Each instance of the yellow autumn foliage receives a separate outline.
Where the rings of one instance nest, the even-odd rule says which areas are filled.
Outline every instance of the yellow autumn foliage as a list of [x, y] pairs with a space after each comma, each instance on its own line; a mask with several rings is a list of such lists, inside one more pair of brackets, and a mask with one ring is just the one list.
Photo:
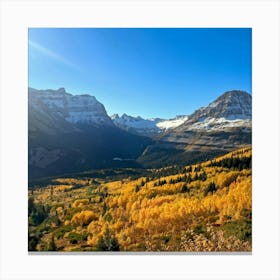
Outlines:
[[77, 213], [72, 217], [71, 222], [74, 225], [79, 225], [81, 226], [88, 225], [92, 220], [97, 219], [98, 219], [98, 215], [93, 212], [94, 211], [84, 210], [86, 211], [82, 211], [78, 213]]
[[81, 207], [88, 204], [89, 203], [89, 199], [78, 199], [74, 201], [72, 205], [74, 207]]
[[[87, 186], [89, 180], [68, 178], [57, 179], [61, 185], [54, 188], [55, 194], [50, 199], [51, 187], [34, 190], [33, 194], [35, 203], [41, 203], [48, 200], [65, 228], [61, 231], [73, 231], [72, 233], [62, 234], [58, 232], [58, 236], [64, 236], [56, 242], [67, 251], [81, 244], [89, 250], [95, 249], [100, 239], [105, 233], [106, 227], [116, 237], [122, 250], [127, 251], [240, 251], [251, 251], [251, 243], [240, 239], [238, 236], [229, 236], [225, 233], [224, 225], [239, 230], [234, 225], [239, 222], [250, 225], [250, 215], [252, 208], [252, 172], [250, 168], [237, 169], [211, 165], [211, 160], [203, 163], [192, 166], [192, 171], [187, 171], [189, 167], [185, 167], [185, 172], [166, 176], [148, 178], [144, 177], [133, 179], [128, 178], [114, 181], [99, 180], [99, 185], [92, 187]], [[217, 161], [233, 157], [251, 157], [251, 148], [247, 147], [214, 159]], [[66, 237], [76, 235], [80, 234], [78, 245], [70, 244]], [[64, 192], [62, 188], [66, 189], [73, 184], [83, 184], [86, 186]], [[215, 184], [215, 188], [211, 192], [207, 190], [211, 184]], [[59, 231], [57, 225], [52, 231]], [[206, 175], [203, 179], [199, 179], [201, 175]], [[234, 229], [230, 234], [236, 235]], [[186, 177], [192, 177], [188, 182]], [[160, 180], [163, 184], [157, 185]]]

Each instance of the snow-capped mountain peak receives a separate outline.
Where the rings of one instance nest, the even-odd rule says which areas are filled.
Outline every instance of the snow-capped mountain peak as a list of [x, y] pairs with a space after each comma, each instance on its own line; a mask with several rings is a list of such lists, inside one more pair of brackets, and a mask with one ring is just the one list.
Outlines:
[[224, 118], [228, 120], [243, 119], [252, 119], [252, 99], [251, 95], [244, 91], [238, 90], [231, 90], [233, 91], [228, 91], [223, 94], [214, 101], [207, 106], [201, 108], [194, 112], [190, 117], [196, 119], [205, 117], [206, 118], [212, 117], [213, 118]]
[[118, 114], [114, 114], [109, 117], [112, 119], [112, 120], [120, 118], [119, 117], [119, 115]]
[[160, 131], [156, 125], [156, 122], [152, 120], [146, 119], [141, 118], [140, 116], [136, 117], [130, 116], [124, 113], [121, 117], [117, 114], [115, 114], [110, 117], [115, 125], [122, 129], [133, 133], [150, 136], [152, 134], [159, 133]]
[[178, 127], [178, 130], [222, 130], [234, 127], [251, 127], [252, 109], [252, 99], [251, 95], [244, 91], [236, 90], [226, 92], [220, 96], [206, 107], [202, 107], [189, 116], [189, 118], [182, 126]]
[[145, 119], [139, 116], [135, 117], [124, 114], [123, 114], [120, 118], [118, 114], [113, 114], [111, 118], [115, 125], [122, 129], [129, 131], [133, 133], [149, 136], [151, 136], [167, 130], [173, 128], [174, 128], [180, 125], [185, 121], [186, 121], [188, 117], [186, 116], [177, 116], [176, 118], [170, 119], [153, 118]]
[[98, 125], [113, 125], [112, 121], [107, 114], [105, 109], [103, 105], [93, 96], [87, 94], [77, 95], [68, 94], [64, 88], [60, 88], [57, 90], [38, 90], [29, 88], [29, 103], [32, 105], [38, 104], [38, 100], [39, 101], [44, 104], [45, 108], [50, 111], [52, 116], [62, 117], [64, 120], [70, 123], [86, 123]]
[[251, 95], [244, 91], [237, 90], [233, 90], [224, 93], [221, 96], [204, 108], [205, 114], [212, 115], [215, 117], [223, 117], [228, 120], [241, 119], [251, 119], [252, 115], [252, 100]]

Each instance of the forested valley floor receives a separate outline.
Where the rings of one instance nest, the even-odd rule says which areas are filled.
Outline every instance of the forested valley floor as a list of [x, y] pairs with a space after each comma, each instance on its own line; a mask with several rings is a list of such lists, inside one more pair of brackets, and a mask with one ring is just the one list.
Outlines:
[[28, 221], [29, 225], [28, 240], [28, 251], [135, 251], [206, 252], [237, 252], [252, 251], [252, 152], [249, 146], [208, 161], [184, 167], [169, 166], [165, 168], [150, 170], [149, 176], [129, 177], [120, 179], [87, 177], [79, 178], [57, 178], [47, 186], [37, 186], [28, 191]]

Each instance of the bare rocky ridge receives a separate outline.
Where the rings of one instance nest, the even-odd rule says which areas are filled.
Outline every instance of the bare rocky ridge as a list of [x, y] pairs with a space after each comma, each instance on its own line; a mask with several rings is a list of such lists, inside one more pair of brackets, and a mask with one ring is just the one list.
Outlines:
[[234, 91], [226, 92], [207, 106], [199, 109], [189, 116], [189, 118], [181, 125], [165, 133], [164, 137], [183, 138], [191, 132], [230, 132], [237, 129], [246, 132], [250, 132], [252, 123], [252, 100], [251, 95], [243, 91]]
[[157, 136], [161, 133], [173, 128], [177, 127], [185, 122], [189, 117], [185, 115], [181, 116], [177, 116], [171, 119], [167, 119], [155, 118], [145, 119], [139, 116], [135, 117], [124, 114], [121, 117], [117, 114], [113, 114], [111, 118], [115, 125], [122, 129], [135, 134], [153, 137]]
[[199, 160], [205, 160], [228, 151], [238, 148], [251, 143], [252, 139], [252, 100], [251, 95], [246, 92], [234, 90], [224, 93], [213, 102], [208, 105], [197, 110], [181, 125], [169, 130], [165, 131], [159, 138], [157, 142], [147, 148], [138, 160], [142, 164], [148, 166], [160, 166], [160, 162], [168, 160], [169, 164], [175, 164], [179, 162], [195, 162]]
[[252, 111], [252, 100], [251, 95], [244, 91], [239, 91], [236, 90], [232, 91], [226, 92], [206, 107], [203, 107], [197, 110], [191, 115], [189, 116], [188, 120], [174, 130], [178, 132], [183, 131], [194, 131], [198, 130], [217, 131], [224, 131], [228, 129], [240, 127], [249, 128], [251, 127]]
[[[29, 88], [28, 109], [28, 137], [29, 179], [58, 175], [92, 169], [119, 166], [123, 167], [128, 166], [138, 166], [135, 160], [139, 157], [148, 144], [152, 142], [149, 138], [131, 134], [115, 126], [111, 119], [107, 114], [103, 104], [97, 101], [95, 97], [88, 95], [81, 95], [75, 96], [68, 93], [63, 88], [56, 90], [38, 90]], [[116, 162], [114, 158], [129, 159], [126, 161]]]
[[55, 117], [56, 116], [61, 117], [65, 120], [71, 123], [87, 123], [101, 125], [113, 125], [113, 124], [110, 118], [107, 114], [103, 104], [97, 101], [95, 97], [90, 95], [85, 94], [81, 95], [72, 95], [66, 92], [64, 88], [61, 88], [57, 90], [36, 90], [29, 87], [29, 98], [33, 99], [37, 99], [37, 101], [43, 103], [47, 107], [49, 112]]
[[56, 90], [38, 90], [29, 88], [28, 110], [29, 170], [30, 179], [88, 170], [94, 168], [123, 167], [160, 167], [173, 164], [186, 164], [208, 159], [223, 153], [251, 143], [252, 124], [251, 95], [243, 91], [228, 91], [207, 106], [199, 109], [189, 116], [185, 115], [166, 120], [157, 118], [151, 119], [144, 119], [140, 117], [134, 117], [123, 114], [121, 117], [117, 115], [108, 116], [104, 106], [92, 95], [73, 95], [66, 92], [64, 88]]
[[[141, 116], [135, 117], [124, 114], [120, 116], [117, 114], [112, 115], [111, 118], [115, 125], [122, 129], [136, 134], [154, 137], [162, 133], [169, 135], [169, 133], [187, 131], [223, 131], [233, 129], [238, 127], [250, 129], [251, 125], [252, 111], [252, 104], [251, 95], [244, 91], [233, 90], [226, 92], [207, 106], [199, 109], [189, 116], [185, 115], [180, 116], [170, 119], [159, 119], [161, 118], [143, 119]], [[169, 141], [169, 137], [165, 139]]]
[[206, 107], [201, 108], [197, 110], [190, 116], [189, 121], [193, 122], [197, 122], [207, 118], [223, 118], [227, 120], [246, 119], [252, 119], [252, 100], [251, 95], [244, 91], [234, 90], [226, 92], [219, 97], [213, 102]]

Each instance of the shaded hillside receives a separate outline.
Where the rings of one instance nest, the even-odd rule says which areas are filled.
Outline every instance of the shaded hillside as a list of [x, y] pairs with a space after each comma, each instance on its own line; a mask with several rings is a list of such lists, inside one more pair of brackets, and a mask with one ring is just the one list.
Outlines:
[[67, 93], [62, 89], [55, 91], [52, 90], [40, 91], [29, 89], [29, 96], [28, 137], [29, 143], [28, 155], [29, 157], [29, 177], [30, 179], [74, 172], [96, 168], [102, 168], [116, 166], [138, 166], [135, 160], [144, 150], [148, 144], [153, 143], [149, 138], [133, 135], [116, 127], [108, 116], [103, 105], [98, 102], [94, 97], [88, 96], [73, 96]]

